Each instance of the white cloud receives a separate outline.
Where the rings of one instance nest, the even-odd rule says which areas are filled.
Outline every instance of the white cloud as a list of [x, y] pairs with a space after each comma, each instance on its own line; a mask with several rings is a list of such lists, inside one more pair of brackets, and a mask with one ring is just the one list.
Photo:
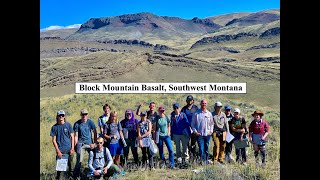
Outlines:
[[75, 28], [80, 28], [81, 24], [72, 24], [74, 25], [64, 26], [57, 26], [59, 25], [50, 26], [46, 28], [40, 29], [40, 32], [50, 30], [66, 29]]

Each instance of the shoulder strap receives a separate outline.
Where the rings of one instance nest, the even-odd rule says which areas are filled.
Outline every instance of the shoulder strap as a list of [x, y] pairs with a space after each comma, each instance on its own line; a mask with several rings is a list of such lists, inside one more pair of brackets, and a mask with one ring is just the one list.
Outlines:
[[106, 147], [103, 148], [104, 152], [104, 156], [105, 164], [107, 164], [107, 156], [106, 149], [107, 151]]
[[93, 162], [96, 158], [96, 148], [95, 148], [92, 150], [93, 154]]

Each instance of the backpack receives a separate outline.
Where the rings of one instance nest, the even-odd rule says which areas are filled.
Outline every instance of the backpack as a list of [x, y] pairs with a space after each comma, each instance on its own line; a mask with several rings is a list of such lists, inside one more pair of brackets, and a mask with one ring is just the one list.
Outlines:
[[[106, 147], [103, 147], [104, 154], [103, 152], [104, 156], [105, 164], [107, 163], [107, 158]], [[93, 162], [96, 158], [97, 148], [95, 148], [92, 150], [93, 154]]]

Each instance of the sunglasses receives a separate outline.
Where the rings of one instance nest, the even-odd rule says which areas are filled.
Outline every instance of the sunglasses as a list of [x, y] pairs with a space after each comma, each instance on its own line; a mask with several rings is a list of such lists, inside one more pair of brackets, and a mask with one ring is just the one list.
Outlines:
[[81, 116], [85, 116], [89, 114], [81, 114]]
[[103, 142], [97, 142], [97, 144], [103, 144]]
[[60, 114], [62, 115], [57, 115], [60, 117], [64, 117], [66, 115]]

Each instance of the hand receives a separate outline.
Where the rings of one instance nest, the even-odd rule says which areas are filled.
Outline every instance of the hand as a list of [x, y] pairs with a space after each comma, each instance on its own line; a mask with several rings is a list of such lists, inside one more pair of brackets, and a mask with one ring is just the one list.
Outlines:
[[209, 132], [208, 135], [212, 135], [212, 132]]
[[243, 141], [243, 137], [241, 135], [239, 140], [242, 141]]
[[197, 136], [200, 136], [200, 133], [197, 132], [193, 133]]
[[95, 176], [99, 176], [101, 174], [96, 170], [95, 169], [94, 174]]
[[263, 141], [267, 138], [264, 137], [262, 137], [261, 140]]
[[57, 153], [57, 156], [60, 158], [62, 158], [62, 154], [59, 150]]
[[106, 166], [103, 170], [103, 174], [107, 174], [108, 168]]
[[74, 153], [74, 149], [71, 149], [70, 151], [70, 155], [72, 155]]
[[138, 136], [138, 140], [141, 140], [142, 138], [142, 136]]
[[90, 149], [94, 149], [95, 145], [96, 144], [90, 144]]
[[117, 137], [114, 133], [113, 138], [116, 139], [117, 139]]
[[249, 141], [251, 143], [253, 143], [252, 138], [250, 136]]

